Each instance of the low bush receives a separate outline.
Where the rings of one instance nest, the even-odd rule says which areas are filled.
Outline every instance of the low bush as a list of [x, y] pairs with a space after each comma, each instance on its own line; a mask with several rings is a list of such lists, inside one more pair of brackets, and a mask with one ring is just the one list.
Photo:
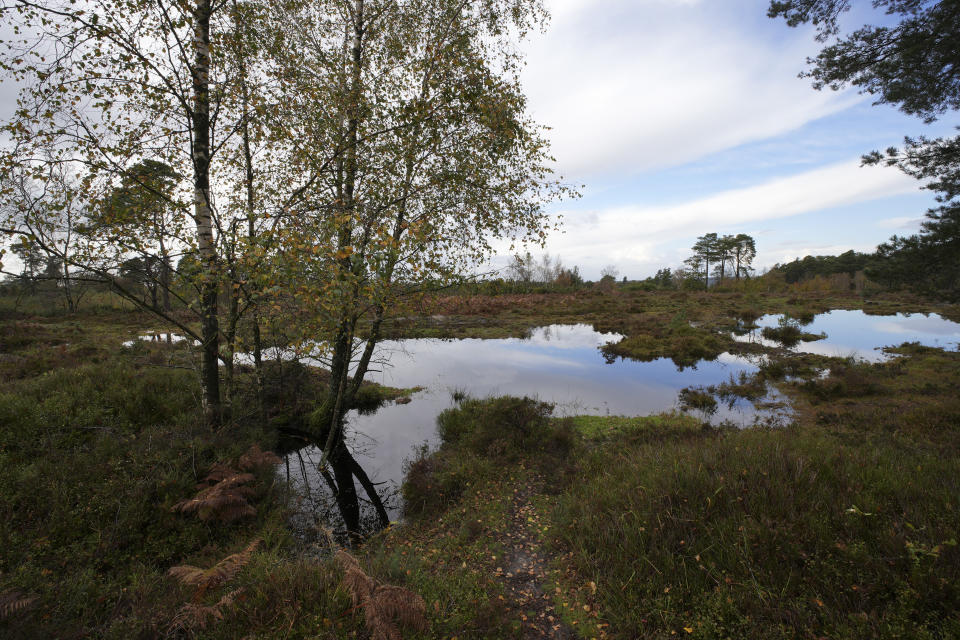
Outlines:
[[438, 418], [438, 430], [442, 443], [438, 451], [421, 448], [405, 468], [405, 480], [401, 490], [406, 516], [420, 516], [436, 512], [459, 498], [470, 483], [482, 482], [495, 476], [499, 468], [522, 461], [549, 467], [551, 462], [566, 458], [575, 443], [574, 427], [568, 421], [551, 419], [553, 405], [528, 398], [498, 397], [486, 399], [464, 398], [456, 407], [443, 411]]

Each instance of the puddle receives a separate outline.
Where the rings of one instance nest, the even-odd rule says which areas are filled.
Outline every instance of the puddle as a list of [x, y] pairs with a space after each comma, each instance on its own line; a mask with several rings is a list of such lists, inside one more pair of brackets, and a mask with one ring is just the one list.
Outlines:
[[[947, 320], [936, 314], [900, 314], [884, 316], [871, 316], [860, 310], [835, 310], [816, 316], [811, 323], [801, 325], [803, 332], [813, 334], [826, 334], [825, 338], [814, 341], [801, 342], [789, 348], [794, 351], [835, 357], [851, 357], [872, 362], [884, 361], [894, 356], [881, 352], [882, 347], [897, 346], [905, 342], [918, 342], [925, 346], [955, 349], [960, 341], [960, 324]], [[780, 326], [784, 315], [766, 315], [755, 321], [756, 328], [741, 335], [733, 334], [733, 338], [739, 341], [756, 343], [772, 347], [783, 346], [778, 342], [762, 336], [763, 328], [776, 328]]]
[[[187, 337], [179, 334], [167, 332], [159, 332], [140, 335], [135, 339], [123, 342], [121, 346], [128, 347], [132, 347], [138, 342], [149, 342], [171, 344], [176, 344], [188, 340]], [[190, 343], [195, 346], [201, 345], [199, 341], [194, 340]]]

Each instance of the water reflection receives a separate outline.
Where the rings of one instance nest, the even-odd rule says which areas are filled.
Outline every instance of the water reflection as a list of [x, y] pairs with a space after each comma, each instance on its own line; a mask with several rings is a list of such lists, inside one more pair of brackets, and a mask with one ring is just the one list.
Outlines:
[[[442, 340], [423, 339], [383, 342], [382, 347], [387, 364], [378, 371], [371, 371], [366, 378], [396, 388], [424, 387], [423, 391], [413, 394], [410, 404], [391, 404], [370, 415], [348, 414], [348, 428], [355, 457], [360, 460], [374, 482], [386, 482], [396, 486], [402, 479], [404, 458], [409, 457], [414, 445], [436, 442], [436, 415], [453, 405], [452, 393], [462, 391], [476, 397], [503, 394], [533, 397], [556, 404], [556, 415], [644, 415], [677, 408], [677, 393], [685, 387], [715, 385], [757, 370], [759, 360], [723, 353], [716, 359], [679, 372], [669, 358], [646, 362], [620, 360], [607, 364], [598, 347], [621, 338], [618, 334], [596, 332], [588, 325], [556, 325], [533, 330], [527, 338]], [[742, 401], [719, 407], [713, 419], [748, 424], [759, 414], [750, 402]], [[386, 506], [392, 520], [399, 516], [395, 506]], [[314, 449], [303, 452], [319, 459], [319, 453]], [[322, 485], [323, 479], [312, 478], [314, 485]]]
[[[900, 314], [884, 316], [870, 316], [859, 310], [834, 310], [817, 316], [803, 330], [812, 334], [825, 333], [826, 337], [820, 340], [789, 345], [794, 351], [837, 357], [853, 357], [873, 362], [882, 361], [891, 357], [879, 350], [886, 346], [894, 346], [907, 342], [918, 342], [926, 346], [955, 349], [960, 341], [960, 324], [945, 319], [936, 314]], [[779, 342], [764, 337], [763, 330], [767, 328], [776, 329], [783, 321], [784, 315], [766, 315], [755, 321], [756, 328], [739, 335], [734, 331], [734, 339], [762, 344], [773, 347], [781, 346]]]
[[387, 526], [390, 521], [390, 514], [398, 511], [398, 493], [394, 484], [374, 483], [357, 460], [344, 445], [336, 448], [327, 462], [323, 463], [320, 449], [313, 446], [303, 446], [306, 441], [295, 434], [286, 433], [280, 449], [285, 452], [284, 463], [278, 470], [288, 486], [292, 510], [290, 523], [304, 543], [320, 543], [320, 548], [326, 548], [331, 539], [340, 544], [350, 544]]
[[[139, 335], [136, 340], [123, 341], [122, 346], [127, 347], [132, 347], [138, 342], [148, 342], [170, 344], [177, 344], [188, 339], [184, 336], [179, 334], [168, 332], [158, 332]], [[193, 340], [192, 343], [195, 346], [199, 346], [199, 341]]]

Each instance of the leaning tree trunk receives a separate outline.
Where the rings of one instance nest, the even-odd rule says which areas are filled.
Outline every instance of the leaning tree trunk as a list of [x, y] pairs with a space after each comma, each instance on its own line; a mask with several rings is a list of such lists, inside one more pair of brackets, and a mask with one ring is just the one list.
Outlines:
[[211, 155], [210, 132], [210, 96], [209, 92], [211, 0], [198, 0], [193, 10], [195, 63], [191, 71], [193, 88], [192, 126], [193, 130], [194, 198], [194, 211], [202, 273], [200, 311], [201, 315], [202, 358], [201, 375], [204, 415], [209, 427], [219, 427], [221, 416], [219, 377], [218, 268], [213, 233], [213, 224], [210, 203], [210, 163]]

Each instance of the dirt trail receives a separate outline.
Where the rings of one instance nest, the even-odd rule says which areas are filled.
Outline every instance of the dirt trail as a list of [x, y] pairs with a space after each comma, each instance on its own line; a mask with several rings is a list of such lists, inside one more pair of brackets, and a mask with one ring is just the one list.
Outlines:
[[508, 605], [522, 621], [523, 638], [554, 638], [564, 640], [573, 640], [580, 636], [562, 621], [551, 596], [546, 590], [548, 558], [544, 557], [536, 529], [539, 517], [529, 498], [535, 491], [533, 486], [527, 484], [515, 492], [511, 509], [509, 529], [504, 533], [503, 544], [507, 551], [502, 564], [496, 571], [503, 580], [507, 591]]

